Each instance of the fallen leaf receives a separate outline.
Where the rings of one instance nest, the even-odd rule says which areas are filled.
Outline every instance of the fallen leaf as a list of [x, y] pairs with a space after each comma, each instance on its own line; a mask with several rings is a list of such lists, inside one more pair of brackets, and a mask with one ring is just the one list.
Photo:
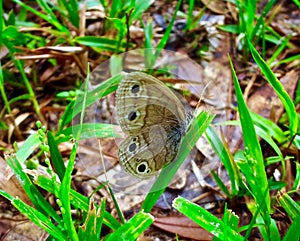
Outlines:
[[194, 222], [187, 218], [188, 217], [180, 216], [172, 216], [170, 217], [160, 217], [156, 218], [153, 224], [155, 226], [166, 231], [176, 234], [182, 237], [189, 238], [196, 240], [201, 240], [203, 241], [208, 240], [212, 240], [213, 236]]

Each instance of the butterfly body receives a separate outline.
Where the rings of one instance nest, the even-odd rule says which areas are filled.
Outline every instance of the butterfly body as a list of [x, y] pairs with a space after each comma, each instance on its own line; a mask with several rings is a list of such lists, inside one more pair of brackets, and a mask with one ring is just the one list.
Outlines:
[[117, 115], [122, 130], [127, 136], [125, 140], [119, 145], [119, 159], [121, 164], [125, 169], [129, 173], [140, 178], [148, 178], [152, 176], [166, 165], [171, 162], [176, 158], [182, 136], [184, 135], [187, 127], [186, 114], [184, 106], [173, 92], [161, 82], [154, 77], [141, 72], [133, 72], [125, 75], [118, 88], [116, 97]]

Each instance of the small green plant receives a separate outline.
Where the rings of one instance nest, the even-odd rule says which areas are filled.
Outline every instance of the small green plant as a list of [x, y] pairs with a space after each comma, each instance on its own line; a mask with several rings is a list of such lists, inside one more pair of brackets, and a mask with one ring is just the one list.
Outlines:
[[[283, 169], [283, 179], [284, 175], [285, 165], [282, 154], [279, 148], [272, 138], [275, 138], [277, 142], [282, 144], [293, 140], [295, 135], [300, 136], [297, 132], [298, 126], [298, 117], [293, 104], [291, 100], [274, 75], [269, 67], [262, 59], [249, 41], [249, 46], [253, 57], [269, 82], [277, 93], [283, 102], [289, 117], [289, 132], [285, 133], [275, 124], [252, 113], [248, 109], [243, 98], [233, 66], [230, 58], [229, 58], [232, 70], [234, 84], [238, 102], [238, 106], [240, 117], [240, 124], [242, 127], [245, 146], [245, 150], [238, 155], [232, 156], [225, 142], [220, 140], [212, 128], [208, 128], [206, 134], [209, 141], [227, 170], [231, 183], [231, 193], [214, 172], [212, 174], [220, 189], [230, 198], [242, 195], [249, 195], [254, 199], [246, 204], [253, 215], [251, 222], [247, 225], [238, 227], [239, 217], [225, 207], [224, 213], [222, 221], [201, 207], [181, 197], [179, 197], [173, 201], [173, 207], [215, 236], [214, 240], [247, 240], [250, 236], [252, 229], [256, 227], [260, 230], [263, 240], [299, 240], [300, 236], [300, 231], [296, 228], [299, 224], [300, 220], [300, 205], [295, 201], [286, 193], [279, 192], [276, 203], [284, 208], [292, 220], [292, 223], [283, 238], [281, 239], [275, 220], [271, 218], [272, 209], [271, 200], [269, 193], [271, 188], [276, 187], [277, 190], [281, 190], [285, 185], [272, 184], [266, 177], [265, 167], [274, 162], [266, 162], [263, 160], [261, 148], [257, 138], [255, 130], [272, 146], [278, 155], [273, 161], [282, 163]], [[299, 189], [300, 184], [299, 180], [300, 176], [299, 166], [297, 163], [297, 172], [295, 182], [290, 192], [290, 194]], [[244, 237], [239, 234], [243, 231], [246, 231]], [[298, 146], [294, 140], [293, 145]], [[227, 124], [233, 124], [228, 121]]]
[[[272, 43], [279, 44], [281, 40], [281, 36], [279, 36], [276, 32], [272, 30], [271, 26], [268, 25], [270, 21], [266, 21], [266, 17], [271, 11], [276, 1], [274, 0], [269, 1], [263, 9], [259, 12], [257, 6], [257, 2], [254, 0], [252, 1], [236, 1], [235, 3], [238, 10], [239, 21], [238, 24], [228, 25], [221, 26], [220, 29], [231, 33], [238, 34], [239, 43], [238, 45], [238, 49], [244, 51], [244, 56], [248, 57], [249, 50], [247, 42], [246, 37], [248, 37], [250, 41], [254, 43], [254, 47], [261, 41], [263, 48], [263, 56], [265, 56], [265, 52], [266, 40]], [[271, 18], [274, 16], [272, 14]]]

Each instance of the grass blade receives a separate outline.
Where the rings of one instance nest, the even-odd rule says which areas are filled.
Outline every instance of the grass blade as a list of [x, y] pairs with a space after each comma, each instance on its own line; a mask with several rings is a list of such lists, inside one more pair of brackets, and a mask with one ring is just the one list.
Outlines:
[[51, 157], [52, 163], [53, 166], [61, 182], [63, 179], [64, 175], [66, 171], [65, 164], [64, 166], [64, 161], [60, 152], [57, 144], [54, 137], [50, 131], [48, 131], [47, 134], [48, 143]]
[[[72, 189], [70, 191], [70, 196], [69, 196], [71, 204], [76, 208], [77, 208], [85, 212], [88, 212], [89, 208], [89, 198], [86, 197]], [[54, 193], [54, 189], [52, 185], [56, 185], [59, 189], [61, 184], [56, 182], [53, 184], [53, 181], [46, 177], [41, 175], [39, 175], [34, 183], [39, 186], [45, 190], [51, 193]], [[113, 230], [119, 229], [120, 225], [120, 224], [109, 212], [105, 211], [104, 212], [104, 224]]]
[[[118, 84], [121, 80], [123, 76], [122, 74], [118, 74], [105, 81], [98, 86], [98, 87], [93, 90], [89, 92], [85, 103], [84, 108], [86, 108], [97, 101], [99, 99], [111, 93], [117, 89], [118, 85]], [[63, 127], [71, 122], [75, 116], [81, 112], [84, 98], [84, 93], [78, 95], [76, 100], [71, 102], [70, 103], [67, 107], [66, 110], [61, 118], [59, 130], [61, 131]]]
[[293, 102], [288, 94], [280, 82], [274, 74], [268, 65], [262, 58], [254, 47], [248, 39], [248, 45], [249, 45], [252, 56], [255, 61], [268, 81], [275, 91], [283, 104], [284, 107], [288, 115], [290, 123], [289, 122], [290, 136], [291, 138], [297, 133], [298, 123], [297, 113], [294, 105]]
[[[84, 123], [81, 125], [74, 125], [63, 130], [58, 134], [60, 134], [58, 142], [61, 143], [69, 140], [69, 136], [72, 135], [76, 136], [79, 131], [81, 132], [79, 138], [80, 140], [92, 138], [94, 137], [103, 138], [113, 137], [120, 138], [122, 137], [119, 132], [118, 129], [119, 126], [110, 124], [102, 123]], [[65, 136], [63, 137], [60, 136]]]
[[38, 1], [40, 5], [47, 13], [48, 14], [44, 14], [37, 10], [27, 5], [21, 1], [19, 0], [12, 0], [17, 3], [24, 8], [29, 11], [41, 18], [48, 22], [49, 23], [54, 26], [60, 31], [65, 33], [69, 35], [70, 34], [66, 27], [60, 24], [56, 17], [52, 11], [46, 3], [42, 1]]
[[78, 231], [79, 235], [79, 240], [81, 241], [100, 240], [101, 228], [102, 228], [104, 213], [105, 208], [106, 200], [107, 199], [103, 198], [99, 207], [95, 206], [92, 201], [91, 203], [90, 201], [90, 207], [87, 216], [83, 225], [79, 227]]
[[243, 95], [236, 76], [232, 62], [229, 55], [229, 59], [232, 71], [234, 85], [237, 98], [238, 102], [238, 106], [244, 139], [245, 146], [245, 150], [246, 158], [245, 163], [241, 163], [242, 165], [244, 174], [250, 187], [257, 204], [258, 202], [261, 206], [261, 214], [265, 222], [267, 232], [269, 235], [270, 219], [270, 197], [268, 183], [261, 148], [258, 141], [250, 114], [243, 97]]
[[59, 0], [59, 4], [62, 8], [62, 6], [67, 10], [69, 17], [70, 22], [77, 28], [79, 28], [79, 15], [78, 10], [79, 12], [79, 5], [78, 7], [79, 2], [75, 0], [69, 0], [68, 2], [65, 0]]
[[140, 235], [143, 232], [153, 223], [154, 219], [152, 215], [148, 213], [140, 212], [132, 217], [128, 222], [123, 225], [111, 235], [107, 238], [107, 241], [123, 240], [126, 241], [135, 241]]
[[79, 239], [72, 219], [71, 212], [70, 200], [69, 195], [70, 197], [70, 191], [72, 172], [74, 168], [77, 146], [78, 148], [78, 144], [76, 141], [73, 146], [69, 160], [60, 189], [60, 195], [61, 207], [64, 225], [68, 232], [68, 238], [73, 241], [79, 241]]
[[226, 169], [228, 173], [230, 180], [231, 184], [232, 194], [233, 196], [237, 195], [239, 189], [239, 185], [237, 185], [241, 182], [238, 169], [233, 157], [230, 152], [228, 148], [224, 146], [212, 127], [209, 127], [206, 132], [206, 135], [207, 139], [214, 150], [222, 162]]
[[59, 240], [63, 241], [67, 239], [66, 238], [65, 236], [61, 231], [61, 230], [52, 223], [51, 220], [42, 213], [36, 210], [32, 207], [24, 203], [24, 202], [17, 198], [15, 198], [11, 196], [5, 192], [0, 189], [0, 195], [1, 195], [9, 200], [13, 205], [13, 206], [26, 216], [34, 223], [41, 228], [45, 230], [45, 231]]
[[293, 222], [288, 231], [282, 240], [283, 241], [299, 240], [300, 238], [300, 228], [299, 230], [300, 224], [300, 213], [298, 213], [298, 214], [294, 220], [293, 221]]
[[60, 225], [62, 225], [60, 217], [58, 215], [52, 207], [45, 199], [43, 196], [34, 185], [31, 180], [25, 172], [23, 171], [22, 166], [20, 162], [16, 156], [13, 155], [5, 157], [8, 164], [22, 185], [26, 194], [37, 209], [39, 211], [45, 215], [49, 216], [47, 217], [51, 217]]
[[[225, 223], [209, 212], [200, 206], [197, 205], [182, 197], [177, 197], [173, 202], [172, 206], [177, 210], [195, 222], [200, 226], [221, 240], [228, 240], [241, 241], [244, 239], [236, 232], [235, 227], [233, 224], [234, 228], [231, 228], [231, 225], [225, 225]], [[235, 224], [237, 217], [231, 220]], [[227, 221], [228, 223], [228, 218]]]
[[285, 210], [290, 218], [293, 220], [300, 214], [300, 205], [296, 202], [286, 193], [284, 193], [279, 196], [278, 200], [280, 204]]
[[39, 134], [36, 132], [35, 132], [28, 137], [24, 143], [17, 152], [16, 155], [16, 156], [20, 163], [24, 163], [28, 157], [32, 154], [35, 149], [38, 148], [41, 143], [40, 139], [39, 138]]

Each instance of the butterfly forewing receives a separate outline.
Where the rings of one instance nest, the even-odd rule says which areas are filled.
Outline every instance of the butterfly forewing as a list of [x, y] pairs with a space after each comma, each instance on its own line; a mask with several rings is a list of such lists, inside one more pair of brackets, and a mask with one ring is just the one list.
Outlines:
[[182, 104], [173, 92], [161, 82], [152, 76], [139, 72], [135, 72], [125, 75], [119, 86], [117, 92], [116, 107], [117, 105], [117, 115], [123, 132], [128, 134], [135, 133], [143, 129], [156, 124], [162, 124], [166, 121], [166, 125], [175, 125], [180, 122], [184, 122], [186, 118], [185, 110]]

